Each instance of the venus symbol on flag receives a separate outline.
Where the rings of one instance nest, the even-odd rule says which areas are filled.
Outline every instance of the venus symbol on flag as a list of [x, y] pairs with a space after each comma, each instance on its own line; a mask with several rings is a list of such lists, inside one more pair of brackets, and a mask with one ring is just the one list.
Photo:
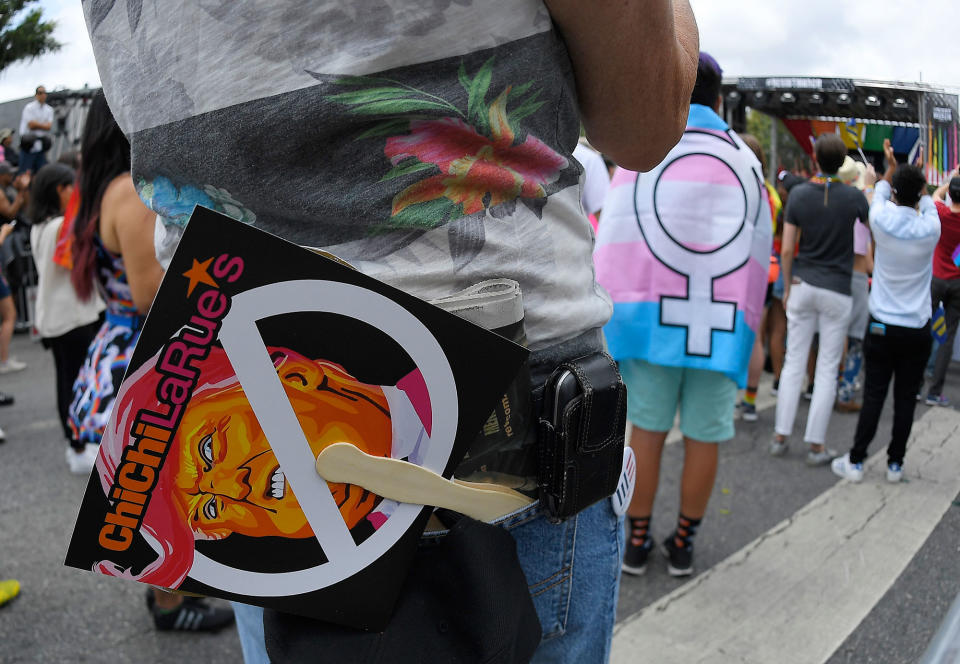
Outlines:
[[759, 217], [762, 201], [762, 175], [739, 151], [747, 149], [725, 134], [698, 130], [688, 130], [688, 135], [660, 166], [638, 178], [635, 194], [635, 203], [640, 230], [652, 254], [668, 268], [687, 278], [687, 295], [683, 297], [662, 296], [660, 300], [660, 321], [661, 325], [687, 328], [686, 351], [689, 355], [709, 357], [712, 353], [712, 335], [714, 331], [734, 332], [737, 308], [736, 302], [717, 300], [714, 294], [714, 281], [742, 267], [750, 257], [754, 228]]

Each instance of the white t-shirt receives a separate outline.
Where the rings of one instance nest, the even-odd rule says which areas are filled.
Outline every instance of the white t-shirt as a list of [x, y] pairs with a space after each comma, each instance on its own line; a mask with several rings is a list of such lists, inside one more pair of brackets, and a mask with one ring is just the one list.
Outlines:
[[[49, 131], [38, 129], [29, 129], [29, 122], [35, 122], [50, 123], [51, 127], [54, 120], [54, 112], [51, 106], [43, 104], [35, 100], [27, 104], [22, 111], [21, 121], [19, 129], [20, 137], [30, 132], [37, 136], [45, 136]], [[38, 140], [33, 145], [31, 152], [38, 152], [42, 151], [42, 142]]]
[[591, 148], [579, 142], [573, 152], [573, 157], [582, 164], [584, 169], [584, 180], [581, 192], [581, 198], [584, 209], [587, 214], [593, 214], [601, 209], [610, 185], [609, 172], [601, 155]]
[[59, 230], [64, 217], [58, 217], [32, 226], [30, 234], [31, 245], [38, 273], [38, 283], [35, 316], [35, 325], [41, 337], [48, 338], [58, 337], [72, 330], [95, 321], [105, 306], [101, 298], [95, 290], [88, 301], [80, 301], [71, 283], [69, 271], [53, 262], [53, 257]]

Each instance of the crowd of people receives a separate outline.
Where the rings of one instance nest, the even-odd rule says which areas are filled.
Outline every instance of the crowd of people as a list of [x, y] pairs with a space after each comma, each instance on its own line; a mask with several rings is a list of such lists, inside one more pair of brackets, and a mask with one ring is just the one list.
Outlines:
[[[675, 2], [669, 22], [594, 11], [589, 25], [569, 3], [547, 2], [553, 23], [518, 27], [493, 49], [531, 51], [500, 75], [479, 52], [426, 63], [407, 60], [401, 33], [358, 49], [385, 49], [375, 67], [428, 67], [430, 76], [412, 76], [421, 96], [440, 99], [461, 84], [469, 90], [468, 118], [492, 136], [482, 136], [457, 118], [403, 120], [407, 136], [382, 138], [399, 126], [372, 126], [350, 107], [360, 91], [313, 98], [325, 152], [307, 156], [284, 136], [255, 168], [245, 166], [255, 141], [239, 134], [269, 109], [277, 121], [305, 122], [294, 99], [304, 86], [296, 76], [228, 105], [230, 90], [210, 108], [172, 102], [157, 110], [135, 81], [148, 79], [155, 61], [120, 62], [121, 54], [147, 50], [114, 48], [114, 22], [98, 20], [91, 29], [99, 67], [116, 86], [93, 98], [79, 152], [46, 164], [53, 116], [42, 85], [22, 113], [20, 150], [13, 154], [13, 129], [0, 129], [0, 242], [25, 227], [39, 278], [33, 324], [54, 359], [57, 409], [70, 473], [89, 475], [128, 360], [190, 210], [181, 209], [192, 191], [271, 232], [362, 264], [364, 271], [428, 300], [466, 279], [514, 276], [524, 289], [533, 381], [541, 382], [560, 361], [609, 348], [627, 387], [628, 443], [636, 458], [636, 486], [623, 523], [606, 499], [575, 515], [572, 530], [533, 508], [513, 534], [531, 588], [562, 573], [543, 564], [544, 550], [564, 552], [562, 569], [573, 569], [573, 552], [587, 559], [565, 600], [572, 608], [559, 621], [550, 593], [535, 602], [545, 637], [535, 661], [606, 661], [615, 613], [618, 570], [643, 575], [656, 543], [650, 528], [665, 440], [677, 422], [684, 440], [678, 517], [660, 547], [673, 577], [694, 573], [694, 540], [711, 498], [723, 443], [734, 437], [737, 411], [747, 427], [758, 421], [756, 396], [765, 367], [771, 370], [778, 405], [768, 454], [780, 458], [788, 452], [801, 397], [811, 400], [803, 436], [807, 462], [857, 483], [892, 380], [895, 412], [885, 479], [901, 482], [914, 411], [931, 357], [930, 316], [942, 303], [948, 332], [936, 351], [926, 404], [946, 407], [943, 386], [960, 317], [960, 271], [951, 258], [960, 241], [960, 175], [930, 194], [922, 171], [884, 148], [884, 173], [852, 157], [838, 135], [820, 135], [814, 146], [817, 175], [809, 179], [784, 171], [768, 183], [766, 158], [757, 138], [735, 133], [722, 117], [721, 66], [697, 46], [696, 28], [687, 2]], [[233, 622], [234, 612], [163, 590], [149, 589], [146, 601], [158, 630], [217, 630]], [[478, 117], [492, 75], [517, 79], [576, 86], [580, 107], [560, 93], [541, 116], [538, 101], [511, 117], [507, 103], [511, 86]], [[262, 610], [235, 604], [245, 660], [266, 662], [269, 633], [289, 635], [300, 628]], [[16, 312], [7, 282], [0, 277], [0, 374], [27, 368], [8, 353]], [[830, 418], [834, 410], [860, 413], [853, 442], [845, 455], [831, 447]], [[449, 211], [411, 228], [409, 219], [437, 202], [479, 215], [468, 225]], [[213, 159], [183, 137], [206, 137], [217, 113], [226, 129]], [[656, 102], [614, 84], [628, 76], [666, 86]], [[396, 180], [441, 164], [449, 170], [440, 183], [415, 182], [399, 190]], [[159, 19], [151, 32], [130, 25], [129, 40], [171, 39], [174, 26]], [[388, 222], [356, 228], [353, 206], [390, 211]], [[477, 144], [477, 154], [449, 155], [435, 145], [448, 132], [461, 132], [455, 147]], [[321, 176], [338, 180], [347, 163], [355, 180], [342, 191], [315, 191]], [[635, 64], [608, 67], [603, 54], [620, 38]], [[294, 153], [303, 163], [284, 182], [259, 176], [267, 165], [285, 169]], [[474, 173], [475, 164], [510, 172], [502, 191], [470, 190], [505, 178]], [[538, 164], [507, 167], [517, 134]], [[383, 176], [381, 161], [393, 149], [393, 167], [415, 156], [418, 168]], [[472, 70], [486, 71], [483, 92], [463, 83]], [[0, 605], [18, 594], [19, 584], [0, 581]], [[572, 163], [585, 173], [579, 189], [562, 174]], [[355, 78], [321, 82], [332, 91], [366, 82]], [[206, 63], [223, 80], [236, 60]], [[531, 261], [503, 276], [504, 256]], [[442, 45], [456, 23], [430, 33]], [[582, 120], [591, 142], [572, 143]], [[360, 40], [360, 28], [335, 35], [337, 40]], [[611, 31], [598, 41], [594, 24], [606, 20]], [[224, 40], [237, 30], [223, 22]], [[659, 32], [643, 25], [673, 26]]]
[[[839, 134], [822, 134], [814, 144], [815, 176], [809, 179], [781, 170], [775, 185], [762, 180], [767, 166], [759, 140], [748, 134], [736, 136], [718, 114], [721, 108], [719, 64], [702, 53], [686, 134], [661, 165], [648, 173], [615, 171], [599, 216], [596, 256], [597, 280], [614, 297], [614, 316], [604, 330], [628, 388], [628, 418], [634, 428], [629, 442], [637, 456], [637, 487], [628, 512], [630, 534], [622, 571], [634, 575], [644, 574], [653, 545], [650, 523], [664, 440], [677, 420], [685, 445], [680, 491], [680, 510], [674, 530], [661, 545], [671, 576], [692, 574], [693, 539], [709, 501], [718, 464], [717, 444], [733, 438], [735, 409], [747, 425], [758, 420], [755, 399], [764, 366], [772, 370], [777, 415], [768, 454], [780, 458], [788, 452], [801, 393], [810, 403], [803, 438], [808, 466], [830, 465], [835, 475], [861, 482], [864, 462], [892, 381], [894, 421], [887, 451], [887, 481], [901, 482], [907, 444], [918, 400], [933, 406], [950, 405], [941, 392], [960, 317], [957, 284], [960, 274], [953, 257], [960, 241], [956, 199], [960, 194], [957, 169], [932, 195], [919, 166], [899, 162], [888, 140], [884, 145], [885, 172], [879, 178], [873, 165], [852, 158]], [[745, 280], [737, 292], [736, 275], [722, 269], [720, 255], [738, 240], [725, 232], [746, 220], [759, 256], [744, 239], [739, 258], [769, 260], [766, 279]], [[832, 411], [860, 412], [850, 451], [842, 455], [827, 443], [840, 443], [829, 432]], [[748, 189], [718, 187], [732, 172], [761, 179], [761, 215], [742, 208]], [[931, 320], [939, 306], [948, 312], [943, 336], [932, 358]], [[686, 261], [675, 260], [658, 230], [658, 224], [679, 245], [687, 245]], [[699, 273], [725, 276], [723, 285], [695, 292]], [[687, 294], [662, 273], [664, 267], [688, 276]], [[932, 363], [930, 387], [923, 396], [924, 371]], [[679, 295], [690, 313], [678, 316]], [[695, 349], [689, 341], [699, 334], [704, 341]], [[724, 316], [717, 304], [735, 303]], [[750, 147], [736, 154], [729, 145]], [[744, 393], [734, 409], [738, 386]]]
[[[65, 457], [69, 473], [86, 477], [93, 471], [102, 437], [119, 387], [144, 320], [164, 272], [153, 252], [154, 214], [141, 202], [130, 177], [130, 144], [115, 121], [102, 93], [96, 94], [91, 101], [79, 152], [64, 153], [53, 163], [45, 163], [49, 144], [42, 140], [50, 124], [42, 85], [34, 101], [25, 106], [22, 129], [33, 133], [21, 152], [15, 199], [1, 214], [10, 220], [0, 228], [0, 243], [21, 223], [29, 230], [29, 245], [37, 275], [35, 302], [31, 323], [44, 347], [52, 352], [55, 371], [55, 405], [66, 444]], [[233, 622], [232, 611], [152, 587], [147, 593], [146, 603], [158, 630], [217, 630]], [[26, 365], [7, 355], [16, 315], [8, 287], [0, 305], [0, 373], [26, 369]], [[18, 595], [20, 585], [11, 580], [0, 585], [0, 604]], [[14, 166], [0, 161], [0, 173], [12, 174]]]

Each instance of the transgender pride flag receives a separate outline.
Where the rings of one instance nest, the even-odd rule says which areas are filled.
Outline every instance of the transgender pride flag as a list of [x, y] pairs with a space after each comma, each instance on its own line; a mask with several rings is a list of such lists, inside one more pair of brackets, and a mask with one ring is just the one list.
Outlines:
[[654, 170], [643, 174], [617, 169], [602, 211], [594, 256], [598, 282], [606, 288], [614, 302], [614, 315], [604, 330], [614, 359], [638, 358], [661, 365], [707, 369], [726, 374], [743, 388], [754, 338], [762, 316], [772, 240], [771, 213], [759, 163], [752, 152], [710, 108], [692, 104], [686, 130], [680, 142]]

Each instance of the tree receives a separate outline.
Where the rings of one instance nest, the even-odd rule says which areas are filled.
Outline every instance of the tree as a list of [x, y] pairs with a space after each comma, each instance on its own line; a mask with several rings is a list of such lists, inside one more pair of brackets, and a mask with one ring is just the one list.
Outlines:
[[[0, 72], [19, 60], [30, 60], [46, 53], [59, 50], [62, 45], [52, 37], [56, 25], [55, 21], [44, 21], [42, 9], [38, 8], [30, 9], [23, 13], [27, 5], [34, 4], [38, 0], [0, 0]], [[14, 19], [21, 15], [19, 22], [14, 25]]]
[[779, 120], [752, 108], [747, 109], [746, 123], [747, 131], [755, 136], [760, 143], [769, 162], [771, 158], [771, 150], [770, 143], [772, 122], [778, 122], [777, 145], [777, 164], [772, 164], [777, 171], [782, 168], [793, 171], [809, 168], [809, 157], [797, 143], [794, 137]]

